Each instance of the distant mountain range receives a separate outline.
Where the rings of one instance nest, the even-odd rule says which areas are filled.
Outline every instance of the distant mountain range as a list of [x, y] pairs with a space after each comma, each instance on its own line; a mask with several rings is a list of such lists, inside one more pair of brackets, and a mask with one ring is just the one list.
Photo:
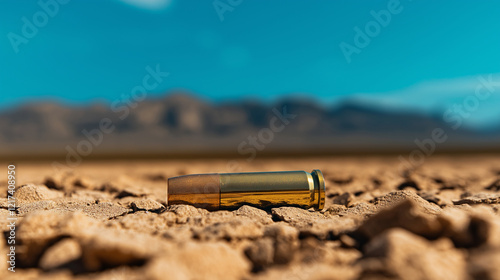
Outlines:
[[121, 100], [108, 105], [98, 104], [81, 107], [63, 105], [56, 103], [33, 103], [0, 112], [0, 154], [4, 159], [16, 158], [57, 157], [73, 152], [90, 157], [118, 157], [123, 156], [144, 157], [193, 156], [238, 156], [251, 158], [255, 155], [282, 155], [407, 152], [417, 148], [415, 140], [431, 139], [433, 130], [442, 128], [448, 139], [443, 143], [437, 143], [436, 151], [455, 151], [500, 150], [500, 131], [479, 132], [463, 128], [454, 130], [450, 124], [437, 117], [411, 112], [395, 112], [353, 103], [345, 103], [330, 107], [304, 100], [288, 99], [272, 104], [261, 103], [254, 101], [244, 101], [233, 103], [212, 104], [183, 93], [174, 93], [163, 97], [138, 101]]

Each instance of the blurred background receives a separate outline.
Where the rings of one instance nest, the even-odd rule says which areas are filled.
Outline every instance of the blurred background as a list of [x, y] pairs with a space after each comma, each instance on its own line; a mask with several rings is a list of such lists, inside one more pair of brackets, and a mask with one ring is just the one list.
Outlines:
[[399, 154], [409, 157], [416, 151], [420, 154], [500, 151], [500, 19], [500, 2], [490, 1], [463, 2], [447, 1], [265, 1], [228, 0], [203, 1], [157, 0], [63, 0], [19, 1], [0, 1], [2, 43], [0, 47], [0, 153], [3, 160], [52, 158], [74, 163], [84, 158], [143, 157], [238, 157], [249, 160], [259, 156], [362, 154]]

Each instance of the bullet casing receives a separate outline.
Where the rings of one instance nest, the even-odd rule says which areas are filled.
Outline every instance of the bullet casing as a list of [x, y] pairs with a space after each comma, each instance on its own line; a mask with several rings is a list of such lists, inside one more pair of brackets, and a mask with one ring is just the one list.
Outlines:
[[211, 210], [226, 209], [235, 209], [243, 205], [249, 205], [261, 208], [268, 208], [284, 206], [294, 206], [304, 208], [314, 208], [321, 211], [324, 207], [325, 195], [325, 188], [323, 175], [318, 169], [310, 173], [303, 171], [232, 173], [186, 175], [168, 179], [168, 204], [188, 204]]

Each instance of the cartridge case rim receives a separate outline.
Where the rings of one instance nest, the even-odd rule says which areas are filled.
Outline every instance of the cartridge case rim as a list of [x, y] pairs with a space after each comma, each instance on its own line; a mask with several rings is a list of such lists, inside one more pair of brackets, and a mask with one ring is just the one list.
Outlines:
[[323, 210], [325, 203], [325, 194], [326, 190], [325, 189], [325, 183], [324, 178], [322, 172], [318, 169], [314, 169], [311, 173], [315, 179], [317, 185], [318, 201], [317, 205], [313, 208], [320, 211]]

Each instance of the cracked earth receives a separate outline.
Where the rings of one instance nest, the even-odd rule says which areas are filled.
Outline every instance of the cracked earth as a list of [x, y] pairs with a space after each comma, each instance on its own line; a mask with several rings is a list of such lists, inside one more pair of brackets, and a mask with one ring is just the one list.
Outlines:
[[[274, 208], [268, 212], [246, 205], [234, 211], [209, 211], [186, 205], [167, 206], [166, 201], [166, 180], [170, 177], [187, 174], [227, 172], [228, 160], [110, 161], [85, 162], [72, 170], [54, 171], [50, 162], [21, 162], [17, 164], [16, 214], [16, 273], [7, 272], [8, 235], [7, 226], [1, 226], [5, 234], [0, 236], [0, 278], [6, 279], [277, 279], [500, 279], [500, 162], [497, 156], [433, 156], [415, 170], [402, 170], [396, 157], [344, 157], [340, 158], [258, 159], [252, 162], [240, 161], [240, 171], [322, 170], [326, 184], [326, 205], [322, 212], [291, 207]], [[7, 225], [8, 212], [7, 179], [0, 181], [0, 219]]]

